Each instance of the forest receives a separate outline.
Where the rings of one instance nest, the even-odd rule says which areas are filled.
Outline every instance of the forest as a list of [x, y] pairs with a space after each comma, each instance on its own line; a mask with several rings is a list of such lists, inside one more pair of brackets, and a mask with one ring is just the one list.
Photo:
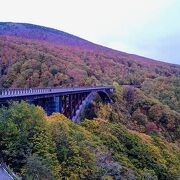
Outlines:
[[[13, 170], [19, 175], [28, 179], [173, 179], [178, 179], [180, 170], [180, 157], [178, 145], [179, 134], [178, 129], [180, 115], [175, 113], [159, 102], [153, 101], [145, 98], [142, 92], [137, 92], [140, 100], [133, 99], [133, 104], [126, 113], [121, 107], [123, 102], [125, 107], [130, 101], [122, 98], [128, 98], [126, 90], [122, 88], [115, 82], [116, 91], [114, 97], [114, 102], [112, 105], [99, 103], [98, 97], [87, 109], [80, 124], [76, 124], [61, 114], [57, 113], [47, 116], [41, 107], [35, 107], [24, 102], [11, 104], [10, 108], [0, 108], [0, 141], [1, 151], [4, 159]], [[157, 115], [153, 110], [157, 108], [159, 111]], [[150, 112], [144, 113], [148, 107]], [[132, 114], [127, 120], [128, 113]], [[161, 107], [160, 111], [157, 106]]]
[[159, 77], [168, 78], [175, 77], [179, 77], [180, 73], [180, 66], [143, 59], [143, 60], [133, 57], [116, 53], [113, 51], [105, 51], [91, 50], [81, 47], [75, 47], [60, 45], [56, 45], [45, 42], [23, 39], [15, 37], [4, 36], [0, 37], [0, 87], [5, 88], [39, 87], [54, 87], [100, 85], [106, 84], [112, 85], [113, 81], [117, 81], [121, 84], [141, 84], [150, 78], [150, 81]]
[[115, 90], [111, 104], [106, 104], [102, 102], [99, 96], [87, 106], [81, 117], [80, 123], [74, 123], [62, 114], [57, 113], [47, 116], [46, 112], [39, 106], [30, 105], [26, 102], [10, 102], [8, 107], [0, 106], [0, 155], [11, 170], [23, 179], [32, 180], [56, 180], [60, 179], [71, 180], [91, 179], [114, 180], [136, 180], [175, 180], [180, 178], [180, 66], [166, 63], [127, 53], [118, 51], [98, 45], [92, 43], [64, 32], [34, 25], [10, 23], [0, 23], [0, 88], [22, 88], [45, 87], [69, 87], [101, 85], [113, 85]]

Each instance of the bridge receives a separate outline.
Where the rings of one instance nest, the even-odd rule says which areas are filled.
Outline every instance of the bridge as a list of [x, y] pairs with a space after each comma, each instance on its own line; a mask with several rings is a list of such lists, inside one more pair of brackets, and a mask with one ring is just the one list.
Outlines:
[[33, 104], [37, 106], [41, 106], [46, 112], [49, 116], [50, 115], [54, 112], [59, 112], [63, 114], [67, 117], [71, 119], [75, 122], [77, 122], [80, 115], [83, 111], [87, 104], [91, 102], [97, 94], [99, 95], [103, 102], [111, 103], [111, 98], [114, 90], [113, 86], [94, 86], [92, 87], [83, 87], [61, 88], [33, 88], [25, 89], [27, 88], [19, 89], [0, 89], [0, 105], [7, 105], [11, 101], [21, 101], [23, 100], [29, 103], [29, 104]]

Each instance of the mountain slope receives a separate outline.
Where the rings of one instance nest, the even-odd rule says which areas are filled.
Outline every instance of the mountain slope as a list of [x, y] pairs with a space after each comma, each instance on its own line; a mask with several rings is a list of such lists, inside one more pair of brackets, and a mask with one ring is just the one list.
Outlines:
[[0, 22], [0, 36], [11, 36], [15, 37], [28, 39], [41, 41], [48, 42], [53, 44], [62, 45], [81, 48], [85, 49], [85, 48], [90, 50], [97, 51], [107, 52], [112, 54], [140, 61], [142, 63], [147, 63], [144, 61], [148, 60], [148, 63], [165, 64], [163, 65], [167, 64], [167, 63], [155, 61], [151, 59], [143, 57], [136, 55], [130, 54], [123, 52], [122, 52], [98, 45], [78, 37], [62, 31], [51, 28], [36, 25], [24, 23], [1, 22]]
[[[40, 107], [29, 105], [24, 102], [11, 104], [9, 108], [5, 107], [0, 108], [0, 152], [5, 162], [19, 175], [28, 179], [58, 179], [64, 178], [75, 179], [155, 179], [179, 179], [180, 157], [179, 149], [180, 145], [180, 122], [179, 103], [180, 66], [161, 62], [100, 46], [61, 31], [35, 25], [15, 23], [0, 23], [0, 88], [32, 87], [65, 86], [78, 86], [111, 84], [114, 82], [115, 91], [112, 104], [101, 104], [98, 98], [85, 111], [80, 124], [75, 124], [61, 114], [56, 113], [48, 117]], [[140, 85], [140, 89], [128, 85]]]
[[78, 46], [87, 46], [93, 45], [91, 43], [78, 37], [72, 35], [55, 29], [39, 26], [31, 24], [21, 23], [12, 23], [6, 22], [4, 23], [0, 23], [0, 35], [12, 36], [24, 38], [29, 39], [39, 40], [49, 42], [55, 44], [63, 45]]
[[180, 66], [156, 61], [150, 59], [113, 50], [102, 46], [96, 45], [92, 43], [64, 32], [44, 27], [28, 24], [6, 23], [0, 23], [0, 83], [0, 87], [6, 88], [13, 87], [43, 87], [52, 86], [87, 85], [110, 84], [114, 81], [133, 84], [138, 84], [144, 82], [144, 80], [148, 78], [153, 79], [160, 76], [164, 77], [179, 76], [180, 74]]
[[109, 122], [105, 119], [100, 118], [92, 120], [86, 120], [80, 125], [72, 122], [61, 114], [56, 113], [51, 116], [47, 117], [41, 108], [29, 105], [23, 102], [13, 104], [7, 109], [4, 107], [0, 109], [0, 141], [1, 151], [5, 161], [18, 174], [25, 179], [45, 179], [49, 180], [56, 179], [75, 179], [79, 180], [84, 179], [123, 179], [166, 180], [178, 180], [180, 176], [180, 164], [179, 151], [175, 145], [167, 142], [156, 136], [150, 136], [127, 129], [123, 125]]

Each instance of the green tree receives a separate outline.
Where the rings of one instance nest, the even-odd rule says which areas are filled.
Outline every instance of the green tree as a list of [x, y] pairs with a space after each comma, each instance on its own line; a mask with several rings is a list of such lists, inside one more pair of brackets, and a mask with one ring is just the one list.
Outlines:
[[19, 103], [12, 103], [8, 109], [4, 107], [0, 109], [0, 144], [2, 155], [5, 161], [17, 172], [21, 173], [25, 166], [27, 161], [28, 157], [35, 153], [40, 157], [47, 161], [54, 177], [59, 178], [60, 169], [55, 152], [55, 148], [50, 134], [47, 127], [46, 122], [45, 114], [43, 110], [34, 106], [31, 106], [24, 102]]

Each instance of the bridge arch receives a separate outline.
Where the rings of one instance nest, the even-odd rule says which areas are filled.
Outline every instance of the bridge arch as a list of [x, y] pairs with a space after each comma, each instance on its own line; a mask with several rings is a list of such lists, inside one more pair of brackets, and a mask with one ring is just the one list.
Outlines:
[[96, 95], [98, 95], [102, 101], [102, 102], [107, 103], [111, 103], [112, 101], [111, 95], [112, 95], [111, 93], [106, 91], [107, 90], [97, 90], [99, 91], [92, 92], [88, 94], [87, 94], [86, 98], [82, 102], [75, 111], [76, 111], [76, 112], [72, 118], [72, 121], [76, 122], [80, 122], [80, 118], [83, 113], [85, 109], [96, 97]]
[[99, 95], [103, 102], [107, 103], [111, 103], [112, 101], [112, 99], [109, 94], [105, 91], [97, 91], [98, 96]]

